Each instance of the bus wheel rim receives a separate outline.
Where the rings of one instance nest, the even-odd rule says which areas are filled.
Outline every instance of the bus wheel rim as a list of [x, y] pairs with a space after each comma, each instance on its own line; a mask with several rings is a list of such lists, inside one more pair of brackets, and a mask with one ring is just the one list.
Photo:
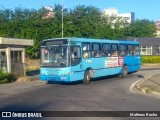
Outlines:
[[91, 80], [90, 79], [90, 75], [88, 73], [86, 77], [87, 81]]

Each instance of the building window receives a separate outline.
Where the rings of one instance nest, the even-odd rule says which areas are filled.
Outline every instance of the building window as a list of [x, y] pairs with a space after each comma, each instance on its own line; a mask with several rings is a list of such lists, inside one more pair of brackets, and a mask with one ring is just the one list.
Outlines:
[[141, 46], [141, 55], [152, 55], [152, 46]]
[[11, 63], [22, 63], [22, 51], [11, 51]]
[[124, 17], [124, 20], [130, 20], [132, 18], [128, 17]]
[[3, 69], [6, 73], [7, 71], [7, 59], [6, 52], [4, 51], [0, 51], [0, 69]]
[[155, 46], [154, 49], [154, 55], [160, 55], [160, 46]]

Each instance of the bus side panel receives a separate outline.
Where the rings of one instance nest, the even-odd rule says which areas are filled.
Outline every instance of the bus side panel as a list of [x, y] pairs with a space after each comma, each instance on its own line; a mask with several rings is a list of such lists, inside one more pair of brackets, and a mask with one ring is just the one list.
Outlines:
[[70, 77], [70, 81], [76, 81], [84, 79], [84, 71], [81, 66], [81, 63], [75, 66], [71, 66], [71, 72]]
[[113, 68], [107, 68], [99, 70], [95, 70], [94, 73], [94, 77], [98, 77], [105, 76], [113, 75], [121, 73], [122, 69], [122, 67], [117, 67]]
[[136, 71], [140, 69], [140, 56], [125, 56], [124, 59], [124, 65], [127, 65], [128, 67], [128, 72], [132, 72]]
[[86, 59], [83, 59], [82, 65], [83, 63], [83, 68], [85, 69], [89, 68], [93, 70], [94, 74], [93, 72], [94, 77], [93, 75], [94, 78], [104, 76], [117, 74], [121, 73], [122, 69], [122, 67], [114, 67], [110, 68], [106, 67], [105, 62], [106, 62], [106, 58], [90, 58]]

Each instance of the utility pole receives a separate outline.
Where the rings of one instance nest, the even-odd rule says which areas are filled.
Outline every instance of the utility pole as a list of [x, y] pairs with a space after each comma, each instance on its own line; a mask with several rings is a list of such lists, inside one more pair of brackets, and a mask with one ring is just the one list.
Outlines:
[[63, 37], [63, 0], [62, 1], [62, 39]]

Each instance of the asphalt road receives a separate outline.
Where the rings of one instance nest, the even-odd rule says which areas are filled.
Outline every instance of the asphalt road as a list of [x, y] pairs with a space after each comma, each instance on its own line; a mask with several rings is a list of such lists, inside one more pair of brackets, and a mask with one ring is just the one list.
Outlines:
[[[56, 111], [160, 111], [160, 98], [153, 97], [140, 94], [136, 93], [131, 90], [132, 84], [144, 77], [148, 77], [154, 73], [159, 72], [159, 69], [151, 70], [142, 70], [136, 73], [131, 74], [126, 77], [128, 78], [120, 78], [115, 76], [111, 77], [104, 78], [100, 78], [100, 80], [94, 81], [89, 85], [83, 85], [82, 83], [78, 84], [69, 85], [59, 84], [40, 84], [37, 86], [14, 93], [8, 93], [8, 95], [0, 94], [0, 111]], [[112, 119], [117, 119], [119, 118], [109, 118]], [[127, 119], [132, 120], [132, 117]], [[91, 119], [97, 119], [96, 117]], [[104, 117], [100, 119], [105, 119]], [[121, 120], [125, 118], [120, 118]], [[61, 118], [56, 118], [59, 119]]]

